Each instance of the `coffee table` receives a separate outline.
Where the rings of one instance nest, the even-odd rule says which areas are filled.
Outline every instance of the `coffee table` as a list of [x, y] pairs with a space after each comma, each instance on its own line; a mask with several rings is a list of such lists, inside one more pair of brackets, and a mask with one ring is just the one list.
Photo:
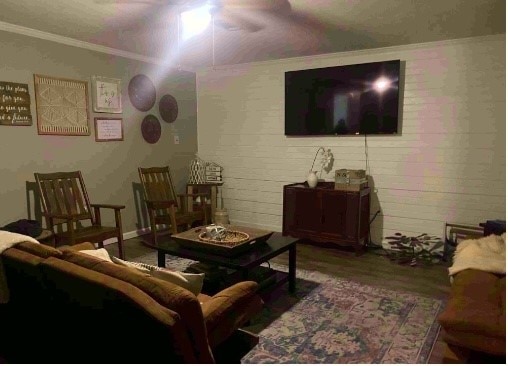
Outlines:
[[283, 283], [288, 282], [289, 290], [292, 294], [295, 290], [296, 276], [296, 245], [300, 239], [288, 236], [282, 236], [281, 233], [275, 232], [266, 242], [258, 244], [250, 250], [235, 257], [230, 257], [204, 251], [190, 247], [180, 245], [172, 239], [160, 240], [158, 247], [158, 267], [164, 267], [166, 254], [172, 255], [223, 267], [236, 270], [240, 272], [242, 280], [247, 280], [251, 271], [258, 267], [263, 263], [287, 251], [289, 252], [288, 269], [288, 273], [278, 271], [274, 271], [276, 277], [270, 289], [277, 287]]

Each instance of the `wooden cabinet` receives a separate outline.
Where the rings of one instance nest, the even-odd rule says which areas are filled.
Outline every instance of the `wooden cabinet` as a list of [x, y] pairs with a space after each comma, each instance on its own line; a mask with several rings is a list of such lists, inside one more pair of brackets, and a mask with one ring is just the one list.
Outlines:
[[309, 188], [306, 183], [297, 183], [284, 186], [283, 199], [283, 234], [314, 241], [335, 243], [339, 245], [352, 245], [358, 254], [368, 241], [369, 229], [370, 201], [370, 188], [364, 188], [358, 192], [335, 190], [333, 182], [320, 182], [316, 188]]

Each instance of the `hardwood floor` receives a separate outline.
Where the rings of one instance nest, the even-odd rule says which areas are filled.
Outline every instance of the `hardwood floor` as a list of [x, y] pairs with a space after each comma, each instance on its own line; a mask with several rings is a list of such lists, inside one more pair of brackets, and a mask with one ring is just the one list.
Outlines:
[[[297, 268], [316, 271], [330, 275], [349, 279], [374, 286], [387, 288], [399, 291], [410, 292], [433, 298], [446, 299], [448, 295], [450, 287], [448, 275], [446, 263], [424, 266], [412, 267], [391, 262], [388, 258], [381, 255], [381, 251], [371, 250], [360, 256], [356, 256], [354, 252], [344, 248], [334, 248], [319, 246], [314, 244], [302, 243], [297, 246]], [[155, 252], [155, 250], [143, 244], [140, 237], [124, 241], [124, 250], [127, 261], [151, 252]], [[287, 251], [273, 259], [273, 263], [288, 265]], [[109, 253], [118, 256], [117, 245], [105, 246]]]
[[[302, 243], [297, 246], [297, 268], [321, 272], [333, 276], [345, 278], [366, 284], [398, 291], [414, 293], [423, 296], [446, 300], [450, 289], [450, 285], [446, 263], [414, 267], [394, 263], [382, 255], [382, 251], [373, 249], [360, 256], [356, 256], [354, 252], [345, 248], [329, 247], [307, 243]], [[124, 241], [124, 251], [126, 259], [130, 260], [151, 252], [155, 252], [155, 250], [143, 244], [140, 237]], [[443, 358], [446, 347], [440, 332], [428, 363], [443, 363]], [[272, 262], [286, 265], [288, 260], [286, 252], [272, 260]], [[113, 255], [118, 255], [117, 245], [110, 245], [105, 248]]]

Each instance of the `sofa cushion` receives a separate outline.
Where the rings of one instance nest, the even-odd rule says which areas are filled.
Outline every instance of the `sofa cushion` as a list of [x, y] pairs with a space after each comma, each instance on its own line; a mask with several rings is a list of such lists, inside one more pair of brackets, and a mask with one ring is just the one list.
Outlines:
[[0, 326], [3, 335], [1, 344], [2, 354], [11, 363], [45, 363], [35, 355], [48, 354], [48, 348], [41, 344], [41, 338], [39, 330], [47, 328], [46, 324], [55, 320], [51, 313], [51, 298], [48, 294], [40, 268], [40, 264], [46, 259], [13, 247], [3, 252], [0, 260], [3, 266], [8, 291], [2, 294], [9, 303], [1, 304], [0, 311], [1, 315]]
[[[102, 248], [98, 249], [91, 249], [79, 250], [79, 252], [113, 263], [121, 265], [130, 268], [135, 269], [159, 279], [175, 284], [188, 290], [197, 296], [202, 290], [204, 278], [204, 274], [188, 274], [181, 272], [168, 270], [155, 266], [137, 262], [126, 261], [109, 255], [106, 249]], [[74, 248], [65, 248], [67, 249], [74, 250]]]
[[[75, 337], [64, 337], [59, 340], [59, 353], [70, 355], [69, 349], [73, 350], [72, 358], [85, 359], [85, 364], [102, 358], [109, 364], [113, 359], [120, 363], [129, 362], [139, 363], [142, 355], [151, 363], [160, 356], [154, 357], [155, 354], [167, 353], [167, 359], [171, 359], [172, 354], [180, 356], [180, 362], [200, 362], [193, 350], [192, 340], [188, 338], [183, 319], [175, 312], [159, 304], [139, 288], [121, 280], [67, 261], [49, 257], [40, 264], [50, 292], [55, 299], [55, 310], [67, 321], [55, 323], [55, 328], [65, 334], [75, 333]], [[86, 349], [91, 334], [95, 333], [109, 341], [96, 343], [92, 352]], [[155, 348], [149, 352], [144, 348], [151, 345]], [[118, 352], [111, 352], [111, 344], [115, 347]], [[150, 334], [149, 340], [139, 339], [140, 333], [144, 339]], [[104, 262], [103, 264], [114, 266], [114, 264]], [[65, 364], [72, 360], [67, 359]]]
[[245, 281], [236, 284], [222, 291], [211, 297], [199, 295], [198, 299], [202, 302], [203, 313], [205, 318], [210, 346], [214, 348], [232, 335], [234, 331], [243, 325], [248, 321], [262, 309], [263, 302], [257, 293], [258, 283], [251, 281]]
[[18, 307], [29, 308], [40, 305], [40, 303], [45, 302], [43, 280], [38, 266], [44, 259], [37, 255], [21, 250], [15, 247], [3, 251], [1, 259], [4, 269], [8, 291], [10, 294], [9, 302], [16, 305]]
[[109, 262], [113, 263], [112, 259], [111, 259], [109, 254], [106, 249], [102, 248], [98, 249], [91, 249], [79, 250], [79, 252], [90, 255], [97, 258], [102, 259]]
[[168, 282], [153, 277], [147, 274], [135, 269], [122, 266], [82, 253], [71, 250], [64, 250], [62, 259], [78, 265], [107, 275], [127, 282], [139, 288], [160, 304], [174, 311], [180, 315], [187, 327], [189, 336], [193, 342], [197, 354], [200, 362], [208, 363], [213, 362], [213, 357], [209, 348], [203, 315], [201, 307], [196, 297], [186, 289]]
[[38, 256], [42, 258], [57, 257], [61, 257], [62, 253], [61, 251], [55, 248], [45, 245], [36, 243], [28, 242], [21, 242], [14, 247], [18, 249], [32, 254]]
[[198, 274], [186, 273], [178, 271], [174, 271], [159, 267], [142, 263], [136, 262], [125, 261], [115, 257], [112, 257], [113, 263], [136, 269], [148, 274], [156, 278], [175, 284], [188, 290], [196, 296], [201, 292], [203, 285], [205, 273]]
[[59, 247], [60, 251], [69, 250], [79, 251], [84, 250], [92, 250], [96, 249], [95, 245], [93, 243], [89, 242], [82, 242], [82, 243], [70, 245], [64, 245]]
[[444, 340], [448, 343], [483, 352], [499, 355], [505, 352], [506, 325], [505, 308], [506, 281], [505, 276], [478, 270], [469, 269], [457, 273], [453, 279], [451, 294], [444, 310], [439, 316], [439, 321], [445, 331]]
[[475, 331], [470, 332], [453, 329], [446, 329], [443, 333], [443, 339], [446, 343], [477, 351], [495, 355], [504, 355], [506, 350], [505, 337], [496, 337], [483, 335], [473, 332]]
[[477, 270], [464, 270], [455, 275], [450, 297], [445, 309], [439, 316], [439, 320], [442, 326], [446, 329], [450, 328], [461, 331], [472, 332], [488, 336], [501, 337], [505, 337], [505, 325], [504, 312], [501, 306], [499, 282], [502, 276], [491, 273]]

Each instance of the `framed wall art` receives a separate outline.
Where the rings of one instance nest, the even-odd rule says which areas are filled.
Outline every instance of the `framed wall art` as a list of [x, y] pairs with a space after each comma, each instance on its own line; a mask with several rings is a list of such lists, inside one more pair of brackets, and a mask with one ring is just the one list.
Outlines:
[[122, 106], [121, 79], [116, 79], [98, 76], [92, 76], [92, 90], [93, 108], [94, 112], [111, 113], [122, 113]]
[[30, 107], [30, 97], [28, 84], [15, 83], [0, 81], [0, 125], [19, 126], [28, 126], [32, 125], [32, 117]]
[[97, 117], [94, 119], [95, 125], [95, 140], [99, 142], [112, 141], [123, 141], [123, 133], [122, 118], [107, 118]]
[[73, 135], [77, 136], [90, 135], [90, 129], [88, 119], [88, 85], [87, 81], [73, 80], [34, 74], [34, 78], [36, 102], [38, 133], [42, 135]]

